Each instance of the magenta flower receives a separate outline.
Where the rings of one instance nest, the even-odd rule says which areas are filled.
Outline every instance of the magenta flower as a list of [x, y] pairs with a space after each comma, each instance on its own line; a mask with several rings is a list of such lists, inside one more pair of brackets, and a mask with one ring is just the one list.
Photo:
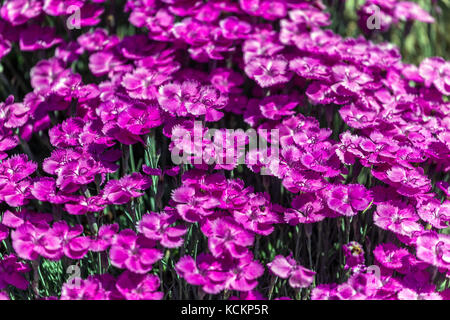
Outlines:
[[329, 68], [325, 65], [318, 59], [310, 57], [300, 57], [302, 58], [297, 58], [290, 61], [289, 66], [290, 70], [294, 71], [298, 75], [303, 78], [313, 80], [328, 80], [330, 76], [330, 72]]
[[439, 267], [439, 268], [450, 269], [450, 236], [443, 234], [438, 234], [434, 232], [427, 232], [419, 236], [416, 243], [417, 257], [422, 260], [432, 265]]
[[326, 207], [323, 199], [314, 193], [305, 193], [295, 197], [292, 201], [292, 208], [285, 211], [284, 216], [284, 220], [291, 225], [296, 225], [302, 223], [314, 223], [322, 220], [326, 218], [328, 211]]
[[120, 113], [117, 122], [120, 128], [128, 130], [131, 134], [138, 135], [143, 135], [149, 133], [151, 128], [158, 127], [162, 122], [160, 111], [157, 105], [145, 104], [133, 104], [132, 106]]
[[200, 116], [204, 115], [206, 121], [216, 121], [223, 117], [223, 113], [217, 110], [223, 109], [227, 105], [228, 97], [224, 95], [218, 90], [211, 86], [203, 86], [198, 82], [193, 80], [189, 80], [181, 83], [177, 82], [165, 84], [159, 88], [158, 102], [163, 109], [174, 115], [181, 116], [186, 116], [191, 115], [196, 116]]
[[289, 285], [294, 288], [305, 288], [309, 286], [313, 283], [314, 279], [315, 272], [304, 267], [298, 264], [291, 255], [287, 257], [277, 255], [272, 262], [267, 264], [268, 268], [276, 275], [281, 278], [285, 279], [289, 279]]
[[430, 224], [434, 227], [438, 229], [444, 229], [449, 226], [450, 216], [450, 202], [447, 200], [442, 203], [434, 198], [421, 204], [418, 208], [417, 212], [420, 218]]
[[423, 230], [423, 227], [416, 222], [420, 219], [413, 210], [411, 206], [404, 205], [391, 202], [381, 204], [377, 205], [377, 209], [374, 214], [374, 224], [383, 229], [391, 231], [398, 234], [410, 237], [414, 235], [414, 234]]
[[14, 103], [14, 96], [9, 96], [4, 103], [0, 103], [0, 123], [6, 128], [17, 128], [21, 127], [28, 121], [29, 117], [29, 113], [30, 109], [26, 104], [20, 103]]
[[419, 67], [419, 73], [421, 77], [425, 80], [425, 85], [429, 87], [432, 83], [443, 95], [450, 95], [450, 63], [445, 61], [442, 57], [432, 57], [430, 58], [425, 58], [421, 63]]
[[335, 186], [330, 193], [327, 202], [329, 207], [337, 212], [342, 215], [348, 216], [352, 216], [357, 215], [358, 211], [362, 211], [368, 208], [372, 200], [372, 197], [369, 191], [364, 188], [362, 185], [352, 184], [347, 186]]
[[178, 275], [186, 280], [189, 284], [201, 286], [204, 292], [212, 294], [216, 294], [222, 291], [225, 287], [224, 281], [226, 280], [227, 276], [223, 270], [223, 263], [217, 260], [210, 254], [200, 253], [195, 260], [189, 256], [183, 256], [174, 267]]
[[117, 280], [116, 285], [117, 290], [128, 300], [160, 300], [164, 297], [164, 293], [158, 290], [160, 286], [160, 281], [158, 277], [154, 275], [145, 274], [138, 274], [130, 272], [127, 270], [121, 274]]
[[53, 219], [52, 215], [47, 213], [37, 213], [23, 209], [18, 211], [14, 211], [6, 210], [3, 214], [1, 223], [6, 226], [13, 229], [17, 228], [27, 222], [29, 222], [34, 225], [48, 225]]
[[24, 290], [28, 289], [29, 283], [25, 278], [23, 274], [30, 271], [30, 267], [23, 263], [17, 261], [17, 257], [13, 254], [9, 254], [11, 255], [4, 256], [0, 263], [0, 289], [5, 289], [9, 284], [19, 289]]
[[51, 144], [56, 147], [63, 148], [80, 145], [79, 139], [84, 127], [85, 123], [82, 118], [69, 118], [61, 124], [55, 126], [49, 130], [49, 136]]
[[258, 262], [253, 260], [253, 256], [250, 252], [248, 254], [238, 259], [237, 262], [233, 263], [229, 270], [226, 274], [227, 278], [225, 282], [225, 288], [229, 290], [233, 290], [242, 291], [246, 292], [254, 289], [258, 285], [257, 279], [263, 275], [264, 271], [264, 267]]
[[383, 243], [385, 244], [380, 244], [374, 249], [373, 253], [376, 260], [379, 264], [388, 269], [400, 269], [404, 268], [404, 263], [408, 261], [405, 259], [411, 255], [406, 249], [399, 248], [395, 245], [391, 243]]
[[53, 178], [42, 177], [37, 179], [30, 188], [30, 192], [36, 199], [41, 201], [45, 201], [56, 204], [62, 204], [70, 201], [76, 199], [75, 197], [57, 191], [56, 182]]
[[80, 196], [76, 197], [75, 196], [70, 198], [69, 202], [64, 205], [65, 208], [68, 213], [74, 215], [83, 215], [87, 213], [94, 212], [99, 212], [105, 209], [106, 200], [99, 196], [95, 196], [89, 197]]
[[80, 225], [76, 225], [73, 227], [69, 226], [66, 221], [62, 220], [54, 223], [49, 233], [50, 236], [58, 239], [62, 248], [64, 255], [72, 259], [80, 259], [84, 257], [87, 253], [89, 249], [90, 245], [90, 239], [85, 236], [80, 236], [83, 232], [83, 227]]
[[82, 279], [77, 277], [72, 279], [70, 283], [65, 283], [62, 287], [60, 300], [110, 300], [114, 296], [112, 291], [111, 285], [113, 288], [115, 280], [110, 274], [105, 274], [101, 275], [90, 276], [86, 279]]
[[248, 230], [255, 232], [255, 233], [267, 236], [274, 230], [273, 224], [280, 222], [280, 218], [276, 211], [272, 210], [269, 198], [267, 194], [253, 194], [249, 196], [247, 204], [242, 208], [233, 211], [233, 216], [235, 220]]
[[154, 248], [155, 242], [140, 235], [136, 235], [132, 230], [127, 229], [120, 232], [114, 239], [109, 252], [109, 256], [113, 265], [119, 268], [125, 268], [135, 273], [144, 274], [151, 270], [154, 263], [162, 258], [163, 254], [160, 250]]
[[38, 16], [42, 11], [42, 2], [38, 0], [7, 0], [9, 1], [4, 1], [2, 6], [0, 9], [0, 17], [5, 20], [9, 22], [14, 26], [20, 25], [25, 23], [29, 20]]
[[431, 187], [429, 179], [424, 175], [422, 168], [407, 168], [399, 166], [394, 166], [386, 172], [386, 176], [389, 181], [393, 186], [397, 187], [397, 192], [405, 196], [412, 196], [418, 193], [424, 193], [428, 191]]
[[371, 76], [365, 73], [360, 71], [355, 67], [351, 65], [336, 65], [332, 67], [332, 73], [335, 80], [335, 84], [331, 87], [334, 92], [339, 95], [349, 95], [356, 94], [360, 92], [364, 86], [373, 80]]
[[150, 70], [143, 68], [137, 68], [131, 73], [126, 74], [123, 78], [122, 84], [127, 91], [131, 98], [148, 100], [157, 99], [158, 87], [165, 82], [170, 79], [169, 75], [154, 70]]
[[212, 254], [216, 257], [218, 257], [228, 253], [233, 257], [238, 258], [245, 256], [248, 251], [246, 247], [251, 246], [254, 241], [254, 235], [236, 224], [232, 219], [225, 217], [226, 218], [206, 219], [201, 228], [202, 232], [208, 237], [208, 246]]
[[133, 198], [142, 196], [143, 194], [141, 191], [149, 188], [151, 184], [151, 180], [136, 172], [129, 175], [123, 177], [119, 180], [110, 180], [106, 185], [103, 191], [103, 197], [111, 203], [116, 204], [124, 204], [129, 202]]
[[245, 39], [252, 29], [252, 26], [248, 23], [244, 21], [239, 20], [236, 16], [230, 16], [218, 22], [222, 30], [224, 37], [231, 40]]
[[252, 79], [253, 79], [263, 88], [271, 87], [278, 84], [282, 84], [287, 82], [292, 78], [292, 73], [288, 69], [288, 62], [282, 55], [274, 57], [256, 57], [251, 60], [246, 64], [245, 69], [246, 74]]
[[40, 256], [44, 257], [51, 260], [59, 260], [63, 254], [62, 250], [61, 239], [51, 233], [51, 228], [45, 224], [34, 225], [26, 221], [24, 224], [20, 225], [17, 229], [12, 231], [11, 238], [13, 247], [16, 253], [20, 258], [30, 260], [35, 260]]
[[111, 245], [119, 229], [119, 225], [116, 223], [108, 225], [103, 225], [99, 228], [97, 236], [91, 237], [90, 246], [89, 250], [96, 252], [99, 252], [107, 250]]
[[173, 248], [180, 247], [184, 241], [182, 236], [186, 234], [188, 230], [185, 225], [173, 225], [178, 219], [178, 215], [172, 211], [164, 211], [159, 213], [154, 212], [144, 215], [138, 225], [138, 231], [143, 234], [146, 238], [159, 241], [162, 246], [169, 248]]

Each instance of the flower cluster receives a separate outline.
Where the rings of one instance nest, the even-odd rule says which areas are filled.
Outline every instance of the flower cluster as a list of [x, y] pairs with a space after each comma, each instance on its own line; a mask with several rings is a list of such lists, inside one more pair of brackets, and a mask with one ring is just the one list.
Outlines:
[[[357, 10], [361, 35], [355, 38], [345, 37], [332, 28], [334, 16], [320, 0], [306, 1], [232, 0], [126, 0], [120, 11], [130, 23], [116, 27], [113, 15], [103, 14], [116, 9], [102, 0], [5, 0], [0, 7], [0, 94], [7, 93], [0, 104], [0, 299], [10, 298], [115, 300], [204, 298], [205, 294], [225, 299], [450, 299], [450, 208], [448, 175], [450, 168], [450, 62], [439, 56], [424, 58], [417, 66], [403, 61], [400, 49], [388, 42], [377, 42], [369, 22], [376, 14], [383, 35], [403, 21], [406, 34], [413, 23], [436, 23], [432, 15], [413, 2], [368, 0]], [[83, 268], [83, 272], [66, 282], [59, 280], [67, 267]], [[74, 6], [79, 10], [79, 21], [71, 20]], [[47, 275], [58, 289], [48, 286]], [[14, 65], [24, 65], [19, 73]]]

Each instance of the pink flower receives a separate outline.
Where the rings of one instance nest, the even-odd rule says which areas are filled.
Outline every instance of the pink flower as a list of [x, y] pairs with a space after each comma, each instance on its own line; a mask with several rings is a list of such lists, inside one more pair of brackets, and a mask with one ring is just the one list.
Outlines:
[[13, 254], [4, 256], [0, 263], [0, 289], [5, 289], [9, 284], [19, 289], [24, 290], [28, 289], [29, 283], [25, 278], [23, 274], [29, 272], [30, 270], [29, 266], [23, 263], [17, 261], [17, 257]]
[[420, 218], [425, 221], [429, 223], [434, 227], [438, 229], [444, 229], [449, 226], [450, 216], [450, 202], [447, 200], [442, 203], [438, 199], [433, 198], [428, 201], [426, 201], [419, 206], [417, 211]]
[[258, 262], [253, 260], [253, 256], [250, 252], [244, 256], [240, 258], [230, 266], [230, 270], [225, 274], [227, 274], [227, 278], [225, 282], [225, 288], [229, 290], [246, 291], [254, 290], [258, 283], [256, 279], [262, 276], [264, 272], [264, 267]]
[[8, 227], [13, 229], [17, 228], [23, 224], [27, 221], [34, 225], [39, 225], [41, 224], [46, 225], [52, 221], [53, 219], [52, 215], [47, 213], [38, 213], [29, 211], [22, 209], [23, 210], [13, 212], [7, 209], [3, 214], [2, 220], [2, 224]]
[[246, 64], [245, 68], [245, 72], [250, 78], [255, 80], [262, 88], [270, 87], [278, 84], [282, 84], [287, 82], [292, 78], [292, 73], [288, 69], [288, 61], [282, 56], [281, 55], [274, 57], [256, 57], [252, 59]]
[[330, 193], [328, 200], [328, 205], [331, 209], [336, 211], [340, 214], [347, 216], [351, 216], [355, 215], [360, 211], [367, 209], [372, 200], [372, 197], [369, 191], [366, 190], [362, 185], [352, 184], [347, 186], [335, 186]]
[[107, 225], [103, 225], [99, 228], [97, 236], [91, 238], [89, 251], [90, 250], [95, 252], [99, 252], [107, 250], [111, 245], [113, 241], [114, 237], [117, 233], [119, 229], [119, 225], [116, 223], [113, 224]]
[[450, 236], [443, 234], [438, 234], [434, 232], [428, 232], [424, 233], [418, 237], [416, 243], [417, 257], [422, 260], [435, 266], [449, 270], [450, 268]]
[[158, 127], [162, 122], [160, 111], [157, 105], [147, 104], [133, 104], [128, 108], [120, 113], [118, 119], [118, 124], [122, 129], [126, 129], [131, 133], [135, 135], [143, 135], [149, 133], [151, 128]]
[[83, 232], [83, 227], [80, 225], [76, 225], [73, 227], [69, 226], [66, 221], [62, 220], [54, 223], [50, 231], [49, 230], [49, 235], [58, 239], [61, 243], [64, 254], [68, 257], [72, 259], [82, 259], [87, 253], [89, 249], [90, 245], [90, 239], [85, 236], [80, 236]]
[[252, 26], [248, 23], [244, 21], [239, 20], [236, 16], [230, 16], [218, 22], [222, 30], [223, 34], [225, 38], [233, 40], [240, 39], [245, 39], [252, 29]]
[[304, 267], [300, 265], [293, 259], [292, 255], [286, 257], [279, 255], [277, 255], [272, 262], [268, 263], [267, 265], [272, 272], [279, 277], [285, 279], [289, 279], [289, 283], [291, 287], [296, 288], [305, 288], [309, 286], [313, 283], [314, 279], [315, 272]]
[[216, 294], [222, 291], [225, 287], [225, 281], [227, 277], [223, 271], [224, 265], [210, 254], [200, 253], [195, 260], [189, 256], [183, 256], [174, 267], [178, 275], [186, 280], [189, 284], [202, 286], [203, 291], [212, 294]]
[[20, 103], [14, 103], [14, 96], [9, 96], [4, 103], [0, 103], [0, 123], [6, 128], [17, 128], [21, 127], [28, 121], [30, 109], [26, 104]]
[[402, 204], [398, 204], [391, 202], [381, 204], [377, 205], [377, 209], [374, 214], [374, 223], [379, 227], [386, 230], [389, 230], [398, 234], [411, 237], [415, 233], [419, 232], [424, 228], [416, 222], [420, 219], [415, 213], [411, 207]]
[[143, 216], [138, 225], [138, 231], [143, 234], [146, 238], [154, 240], [160, 241], [161, 245], [168, 248], [174, 248], [179, 247], [183, 244], [183, 240], [182, 236], [187, 233], [188, 229], [182, 225], [173, 225], [180, 218], [172, 211], [163, 211], [159, 213], [152, 212]]
[[373, 253], [377, 262], [381, 264], [384, 267], [388, 269], [402, 269], [407, 261], [406, 258], [411, 254], [405, 249], [399, 248], [395, 245], [391, 243], [383, 243], [385, 244], [380, 244], [374, 249]]
[[267, 236], [274, 230], [273, 224], [281, 222], [277, 212], [273, 211], [269, 198], [267, 194], [253, 194], [249, 196], [248, 201], [244, 207], [234, 210], [233, 213], [235, 220], [247, 229], [256, 233]]
[[248, 251], [246, 247], [251, 246], [254, 241], [254, 235], [236, 224], [232, 219], [225, 217], [226, 218], [206, 219], [201, 228], [202, 232], [208, 237], [208, 246], [212, 254], [216, 257], [218, 257], [228, 253], [233, 257], [237, 258], [245, 256]]
[[151, 184], [151, 180], [149, 178], [145, 177], [139, 173], [135, 172], [133, 174], [127, 175], [123, 177], [119, 180], [110, 180], [106, 185], [103, 191], [103, 197], [111, 203], [114, 204], [124, 204], [129, 202], [133, 198], [142, 196], [143, 194], [141, 191], [149, 188]]
[[30, 188], [31, 194], [37, 199], [41, 201], [45, 201], [56, 204], [61, 204], [65, 203], [74, 199], [75, 197], [57, 191], [56, 183], [55, 179], [47, 177], [41, 177], [36, 180]]
[[57, 237], [51, 234], [51, 230], [48, 225], [44, 224], [34, 225], [28, 222], [21, 225], [11, 233], [12, 244], [15, 251], [20, 258], [30, 260], [36, 260], [40, 255], [51, 260], [59, 260], [63, 254], [62, 251], [61, 240]]
[[162, 258], [163, 254], [160, 250], [154, 248], [155, 242], [140, 235], [136, 235], [130, 228], [122, 231], [115, 237], [109, 252], [109, 256], [113, 265], [119, 268], [125, 268], [135, 273], [144, 274], [151, 270], [154, 263]]
[[216, 121], [223, 117], [223, 112], [217, 111], [225, 107], [228, 101], [228, 97], [223, 94], [212, 86], [202, 86], [199, 82], [192, 80], [188, 80], [181, 83], [177, 82], [165, 84], [160, 87], [159, 90], [158, 102], [163, 109], [174, 115], [181, 116], [187, 116], [189, 115], [200, 116], [204, 115], [206, 121]]
[[164, 293], [158, 290], [160, 286], [160, 281], [158, 277], [154, 275], [145, 274], [138, 274], [130, 272], [127, 270], [119, 276], [119, 277], [116, 283], [116, 287], [119, 292], [128, 300], [160, 300], [164, 297]]
[[166, 81], [170, 79], [169, 75], [159, 72], [156, 70], [151, 70], [144, 68], [137, 68], [131, 73], [126, 74], [123, 78], [122, 82], [122, 86], [126, 89], [131, 98], [138, 99], [152, 100], [158, 98], [158, 87]]
[[25, 23], [29, 20], [33, 18], [38, 16], [42, 11], [42, 2], [38, 0], [10, 0], [4, 1], [0, 10], [0, 14], [1, 18], [9, 22], [14, 26], [20, 25]]
[[428, 88], [432, 83], [443, 95], [450, 95], [450, 63], [445, 61], [442, 57], [432, 57], [430, 58], [425, 58], [421, 63], [419, 67], [419, 73], [421, 77], [425, 79], [425, 84]]
[[64, 284], [61, 289], [61, 295], [60, 300], [110, 300], [114, 296], [112, 292], [113, 291], [115, 279], [110, 274], [100, 275], [90, 276], [86, 279], [82, 279], [78, 277], [71, 279], [71, 282]]

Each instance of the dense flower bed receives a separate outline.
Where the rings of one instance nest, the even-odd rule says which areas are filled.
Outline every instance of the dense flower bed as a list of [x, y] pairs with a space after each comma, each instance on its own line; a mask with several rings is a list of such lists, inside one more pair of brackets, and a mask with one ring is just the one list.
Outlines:
[[[1, 209], [0, 288], [3, 299], [201, 299], [209, 294], [214, 299], [450, 299], [450, 206], [449, 197], [450, 141], [450, 63], [440, 57], [428, 57], [417, 66], [404, 62], [398, 48], [389, 42], [369, 41], [375, 32], [384, 33], [402, 23], [434, 23], [434, 18], [414, 2], [368, 0], [357, 10], [362, 36], [347, 39], [331, 29], [332, 17], [326, 5], [320, 1], [270, 0], [137, 0], [119, 1], [5, 0], [0, 9], [0, 63], [6, 62], [1, 84], [10, 95], [0, 104], [0, 197]], [[29, 70], [29, 82], [14, 70], [21, 60], [34, 63]], [[266, 143], [253, 148], [248, 132], [252, 132]], [[367, 22], [377, 11], [380, 27], [374, 31]], [[224, 145], [229, 129], [236, 129], [231, 145]], [[17, 80], [8, 88], [8, 77]], [[182, 154], [182, 163], [173, 161]]]

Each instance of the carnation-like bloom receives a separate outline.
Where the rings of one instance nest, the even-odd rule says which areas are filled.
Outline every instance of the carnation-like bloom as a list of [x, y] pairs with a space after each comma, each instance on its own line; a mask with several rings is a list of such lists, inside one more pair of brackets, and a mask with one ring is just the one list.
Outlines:
[[245, 256], [248, 251], [247, 247], [252, 245], [254, 241], [254, 234], [244, 229], [240, 226], [232, 219], [225, 217], [226, 218], [206, 219], [201, 227], [202, 232], [208, 237], [208, 246], [212, 254], [216, 257], [218, 257], [228, 253], [235, 258], [239, 258]]
[[417, 222], [419, 218], [415, 212], [413, 211], [412, 207], [407, 205], [389, 202], [377, 205], [377, 209], [374, 215], [374, 223], [379, 227], [386, 230], [389, 230], [398, 234], [410, 237], [414, 235], [414, 233], [420, 232], [424, 228]]
[[76, 225], [72, 227], [68, 225], [66, 221], [62, 220], [54, 223], [51, 230], [49, 231], [49, 235], [58, 239], [62, 248], [64, 255], [72, 259], [82, 259], [87, 253], [90, 247], [90, 241], [89, 237], [83, 236], [79, 236], [83, 233], [83, 229], [82, 225]]
[[369, 191], [364, 188], [362, 185], [352, 184], [347, 186], [335, 186], [330, 193], [327, 203], [330, 208], [331, 209], [336, 211], [340, 214], [347, 216], [354, 216], [360, 211], [367, 209], [372, 200], [372, 197]]
[[119, 229], [119, 225], [116, 223], [110, 225], [106, 224], [105, 224], [100, 227], [96, 236], [92, 237], [91, 238], [89, 250], [96, 252], [99, 252], [107, 250], [111, 245], [114, 239], [114, 237], [117, 233]]
[[282, 56], [278, 56], [274, 57], [256, 57], [249, 61], [245, 67], [245, 71], [248, 76], [256, 81], [258, 85], [264, 88], [270, 87], [278, 84], [282, 84], [287, 82], [292, 78], [292, 73], [288, 69], [288, 61]]
[[128, 300], [158, 300], [163, 299], [164, 293], [158, 290], [160, 286], [160, 281], [158, 277], [154, 275], [146, 274], [138, 274], [130, 272], [127, 270], [121, 274], [117, 280], [116, 285], [117, 290]]
[[418, 209], [417, 212], [420, 218], [430, 224], [434, 227], [438, 229], [444, 229], [449, 226], [450, 218], [450, 202], [447, 200], [442, 203], [434, 198], [421, 204]]
[[200, 253], [195, 260], [190, 256], [182, 256], [175, 266], [178, 275], [186, 280], [189, 284], [193, 285], [202, 286], [203, 291], [212, 294], [216, 294], [222, 291], [225, 286], [224, 280], [226, 279], [226, 275], [223, 271], [223, 263], [215, 258], [211, 254]]
[[144, 274], [151, 270], [154, 263], [162, 258], [162, 252], [155, 248], [155, 241], [148, 239], [141, 235], [137, 235], [131, 229], [127, 229], [120, 232], [114, 239], [109, 252], [109, 256], [113, 265], [119, 268], [125, 268], [135, 273]]
[[227, 105], [228, 97], [212, 86], [204, 86], [194, 80], [188, 80], [181, 83], [177, 82], [165, 84], [159, 88], [158, 102], [163, 109], [177, 116], [186, 116], [190, 115], [197, 116], [205, 116], [205, 121], [216, 121], [223, 117], [223, 113], [217, 110], [223, 109]]
[[137, 172], [125, 176], [118, 180], [110, 180], [106, 185], [103, 191], [103, 197], [111, 203], [116, 204], [124, 204], [128, 202], [133, 198], [138, 197], [143, 195], [142, 191], [148, 189], [151, 184], [151, 180]]
[[388, 269], [402, 269], [407, 261], [407, 257], [411, 254], [407, 250], [403, 248], [399, 248], [395, 245], [391, 243], [385, 243], [377, 245], [373, 252], [376, 261], [384, 267]]
[[417, 257], [422, 260], [435, 266], [449, 270], [450, 268], [450, 236], [443, 234], [438, 234], [434, 232], [428, 232], [424, 233], [418, 237], [416, 243]]
[[179, 225], [174, 225], [179, 218], [175, 211], [164, 211], [159, 213], [152, 212], [143, 216], [138, 226], [138, 231], [143, 234], [146, 238], [159, 241], [162, 246], [169, 248], [173, 248], [180, 247], [184, 241], [182, 236], [186, 234], [188, 230], [186, 226], [178, 224]]
[[16, 256], [14, 254], [10, 254], [3, 257], [0, 263], [0, 290], [7, 288], [8, 284], [22, 290], [26, 290], [29, 285], [23, 274], [29, 272], [31, 268], [27, 265], [18, 261]]
[[266, 264], [273, 273], [281, 278], [285, 279], [289, 279], [289, 283], [291, 287], [296, 288], [304, 288], [308, 287], [313, 283], [314, 279], [315, 272], [304, 267], [297, 263], [294, 259], [292, 255], [285, 257], [281, 255], [277, 255], [272, 262]]
[[16, 229], [12, 231], [11, 238], [13, 247], [16, 253], [20, 258], [30, 260], [36, 260], [40, 256], [53, 260], [58, 260], [63, 256], [61, 239], [51, 233], [51, 228], [46, 224], [33, 225], [29, 222], [25, 222]]

